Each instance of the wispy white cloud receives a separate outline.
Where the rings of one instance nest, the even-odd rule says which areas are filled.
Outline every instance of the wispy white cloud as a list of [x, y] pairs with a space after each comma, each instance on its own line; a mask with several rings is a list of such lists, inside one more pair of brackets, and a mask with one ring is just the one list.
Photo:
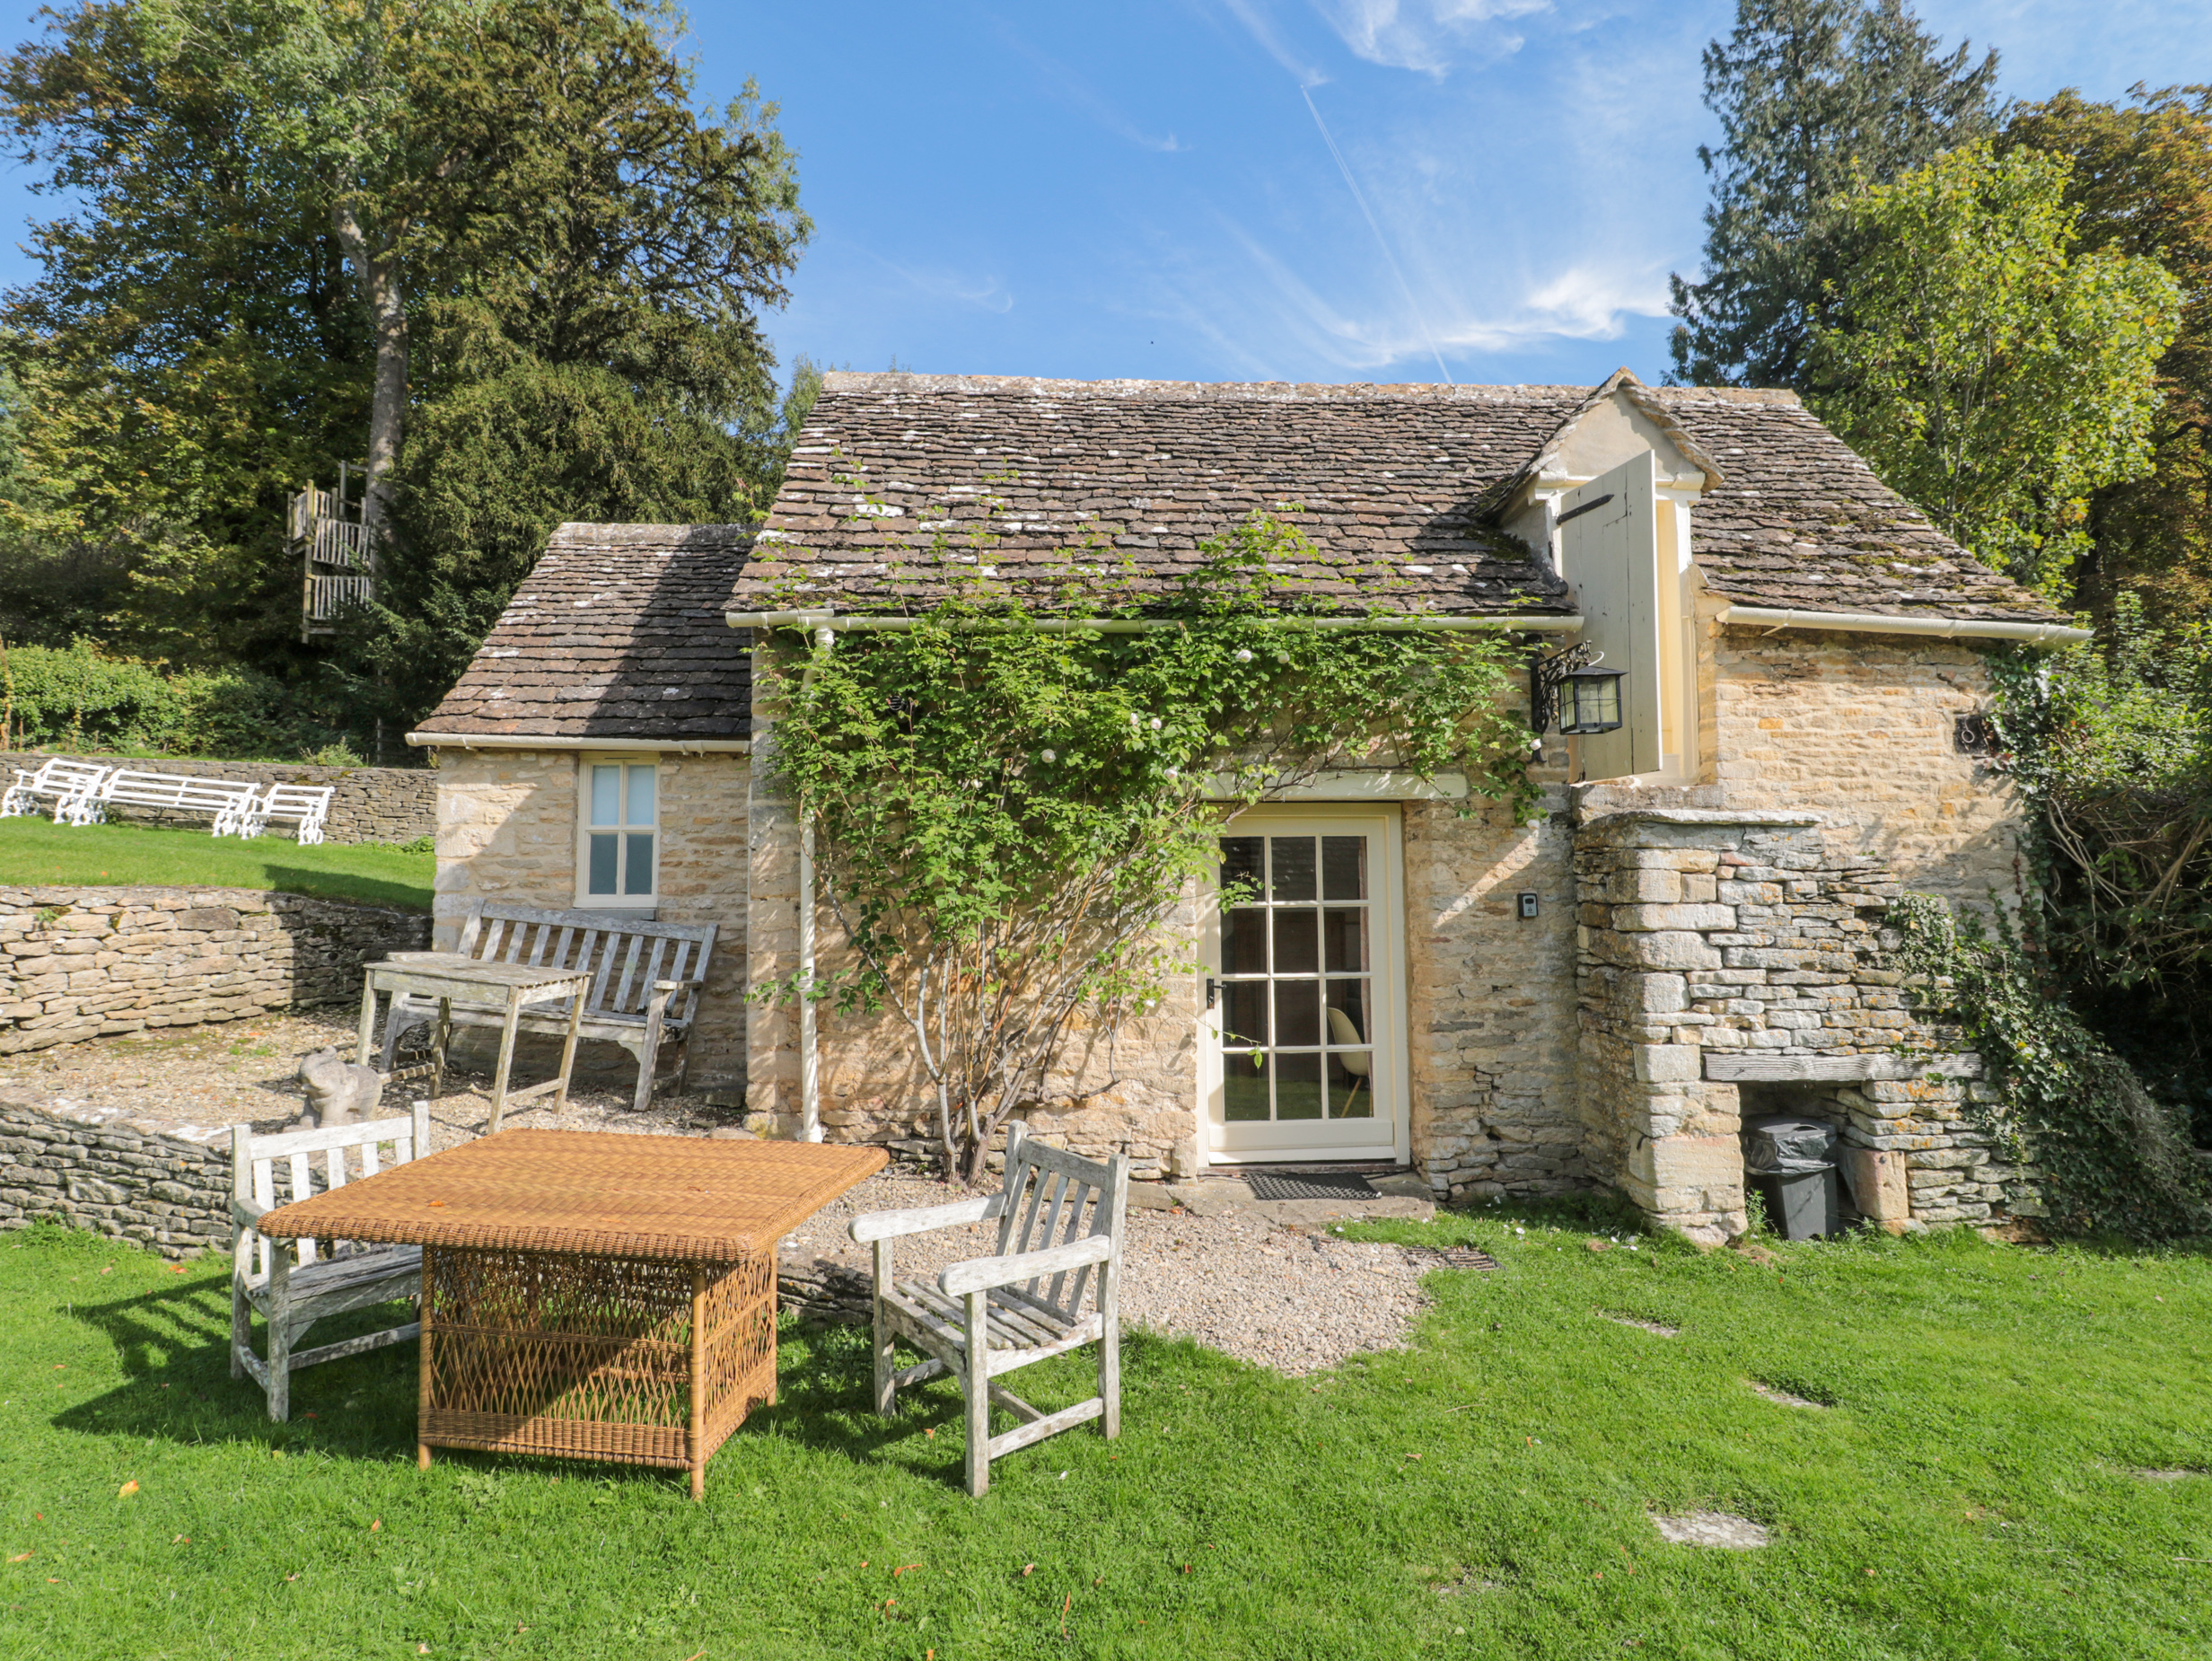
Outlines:
[[1002, 22], [999, 34], [1007, 46], [1026, 59], [1038, 73], [1040, 86], [1119, 137], [1145, 149], [1159, 153], [1173, 153], [1189, 149], [1173, 132], [1156, 134], [1143, 129], [1066, 65], [1022, 39]]
[[1013, 310], [1015, 299], [998, 277], [967, 273], [943, 267], [924, 267], [894, 262], [870, 250], [862, 249], [866, 257], [908, 285], [914, 290], [933, 300], [971, 307], [1000, 315]]
[[1302, 87], [1310, 88], [1326, 83], [1330, 77], [1315, 63], [1293, 50], [1267, 9], [1265, 0], [1222, 0], [1224, 7], [1253, 38]]
[[1354, 282], [1342, 298], [1327, 294], [1305, 260], [1285, 256], [1260, 231], [1224, 215], [1218, 221], [1221, 239], [1233, 253], [1209, 259], [1194, 245], [1156, 247], [1148, 262], [1154, 277], [1143, 312], [1174, 321], [1207, 340], [1227, 372], [1245, 376], [1297, 379], [1351, 375], [1389, 378], [1393, 368], [1421, 380], [1432, 379], [1431, 342], [1449, 357], [1538, 351], [1563, 341], [1620, 339], [1636, 320], [1663, 315], [1667, 308], [1663, 263], [1590, 259], [1531, 276], [1499, 269], [1479, 275], [1476, 293], [1424, 286], [1426, 320], [1408, 304], [1393, 304], [1379, 284]]
[[1470, 51], [1489, 59], [1518, 49], [1523, 41], [1519, 32], [1487, 26], [1551, 10], [1550, 0], [1312, 0], [1317, 9], [1355, 56], [1376, 64], [1441, 76]]

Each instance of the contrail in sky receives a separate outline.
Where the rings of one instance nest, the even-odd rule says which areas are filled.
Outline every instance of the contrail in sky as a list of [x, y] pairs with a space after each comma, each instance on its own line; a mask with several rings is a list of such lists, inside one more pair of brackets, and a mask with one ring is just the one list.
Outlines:
[[1446, 385], [1454, 384], [1409, 283], [1361, 189], [1311, 95], [1310, 86], [1301, 83], [1300, 90], [1326, 145], [1356, 201], [1368, 223], [1384, 259], [1394, 276]]

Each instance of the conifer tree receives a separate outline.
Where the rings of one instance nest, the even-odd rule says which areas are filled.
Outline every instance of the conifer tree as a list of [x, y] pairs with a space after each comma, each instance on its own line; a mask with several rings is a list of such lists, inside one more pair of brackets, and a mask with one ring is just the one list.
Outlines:
[[1805, 387], [1809, 343], [1827, 288], [1848, 261], [1845, 233], [1831, 203], [1853, 183], [1855, 167], [1879, 183], [1990, 131], [1997, 53], [1973, 65], [1966, 43], [1946, 55], [1902, 0], [1739, 0], [1735, 27], [1727, 40], [1709, 42], [1704, 55], [1705, 101], [1721, 119], [1724, 145], [1700, 147], [1699, 158], [1715, 180], [1701, 279], [1672, 278], [1672, 309], [1683, 321], [1672, 336], [1674, 377], [1690, 383]]

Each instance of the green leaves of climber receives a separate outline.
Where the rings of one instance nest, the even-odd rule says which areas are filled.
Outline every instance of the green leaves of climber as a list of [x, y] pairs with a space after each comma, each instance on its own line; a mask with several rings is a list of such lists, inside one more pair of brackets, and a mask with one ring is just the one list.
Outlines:
[[[945, 1168], [975, 1181], [994, 1132], [1017, 1107], [1096, 1093], [1117, 1082], [1118, 1035], [1158, 1006], [1170, 976], [1197, 970], [1181, 908], [1215, 870], [1215, 839], [1229, 816], [1342, 765], [1389, 765], [1424, 776], [1464, 769], [1476, 793], [1531, 806], [1526, 728], [1502, 635], [1319, 625], [1311, 573], [1331, 563], [1282, 515], [1260, 513], [1212, 542], [1177, 591], [1142, 608], [1110, 568], [1074, 564], [1026, 597], [962, 578], [961, 559], [941, 548], [927, 604], [900, 629], [856, 630], [781, 657], [762, 708], [785, 704], [773, 729], [773, 767], [801, 812], [812, 817], [822, 892], [851, 948], [806, 988], [787, 978], [764, 996], [827, 999], [850, 1017], [880, 1017], [913, 1057], [917, 1089], [933, 1098]], [[1085, 620], [1146, 625], [1136, 628], [1067, 627]]]

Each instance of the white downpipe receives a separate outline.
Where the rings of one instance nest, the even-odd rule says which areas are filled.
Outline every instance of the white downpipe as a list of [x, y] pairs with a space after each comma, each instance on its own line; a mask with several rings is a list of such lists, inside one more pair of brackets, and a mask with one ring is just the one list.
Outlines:
[[[820, 1076], [815, 1005], [812, 996], [816, 963], [814, 827], [812, 816], [802, 810], [799, 826], [798, 964], [801, 996], [798, 1011], [801, 1095], [800, 1140], [817, 1143], [823, 1139], [820, 1106]], [[812, 643], [818, 651], [834, 650], [835, 634], [824, 626], [814, 630]], [[802, 690], [811, 683], [816, 671], [811, 660], [802, 675]]]

